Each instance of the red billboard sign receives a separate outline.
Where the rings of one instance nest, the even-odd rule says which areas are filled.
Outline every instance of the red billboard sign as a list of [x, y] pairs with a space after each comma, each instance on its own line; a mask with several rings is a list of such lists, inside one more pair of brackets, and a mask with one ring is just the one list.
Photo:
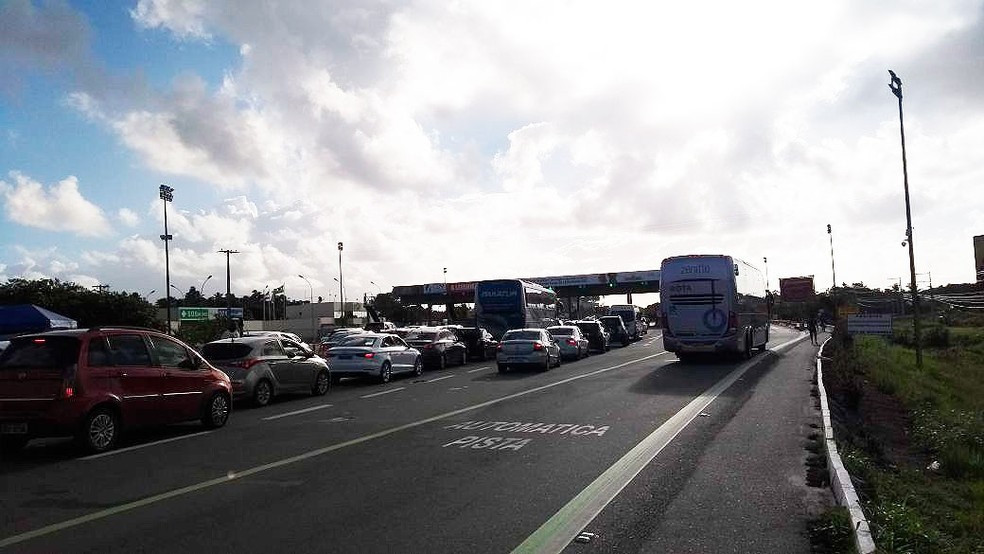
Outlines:
[[795, 301], [803, 301], [810, 300], [815, 296], [814, 281], [812, 276], [807, 277], [780, 278], [780, 293], [782, 301], [786, 302]]

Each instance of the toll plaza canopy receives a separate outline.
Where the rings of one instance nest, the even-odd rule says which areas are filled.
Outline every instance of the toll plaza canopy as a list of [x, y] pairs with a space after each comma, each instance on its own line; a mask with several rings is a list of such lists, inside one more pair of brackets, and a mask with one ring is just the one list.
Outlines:
[[[550, 288], [561, 298], [574, 298], [582, 296], [597, 296], [618, 294], [659, 292], [660, 270], [645, 270], [640, 271], [526, 278], [520, 278]], [[474, 292], [477, 281], [470, 282], [434, 283], [419, 285], [395, 286], [392, 292], [403, 304], [453, 304], [474, 302]]]
[[37, 332], [55, 329], [73, 329], [77, 327], [77, 322], [70, 318], [32, 304], [24, 304], [20, 305], [12, 305], [0, 306], [0, 338], [27, 332]]

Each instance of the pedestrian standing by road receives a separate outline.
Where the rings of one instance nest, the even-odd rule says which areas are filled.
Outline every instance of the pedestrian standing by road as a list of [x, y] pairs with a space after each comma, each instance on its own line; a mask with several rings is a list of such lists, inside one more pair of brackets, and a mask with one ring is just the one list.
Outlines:
[[807, 328], [810, 334], [811, 344], [815, 345], [819, 345], [817, 335], [818, 324], [817, 321], [816, 316], [812, 315], [808, 319], [807, 324]]

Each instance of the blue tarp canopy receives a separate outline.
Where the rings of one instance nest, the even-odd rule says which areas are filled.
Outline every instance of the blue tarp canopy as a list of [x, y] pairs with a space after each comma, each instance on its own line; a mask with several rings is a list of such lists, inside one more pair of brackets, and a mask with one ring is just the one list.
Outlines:
[[25, 304], [21, 305], [14, 305], [0, 306], [0, 337], [27, 332], [35, 332], [53, 329], [70, 329], [77, 328], [77, 322], [70, 318], [32, 304]]

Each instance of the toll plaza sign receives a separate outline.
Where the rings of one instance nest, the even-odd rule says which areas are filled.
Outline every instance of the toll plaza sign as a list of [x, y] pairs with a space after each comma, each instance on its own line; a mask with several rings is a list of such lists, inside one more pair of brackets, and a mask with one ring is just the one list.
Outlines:
[[[546, 435], [558, 435], [582, 437], [602, 436], [611, 428], [606, 425], [509, 421], [479, 421], [463, 422], [443, 427], [448, 430], [470, 431], [469, 433], [443, 445], [442, 448], [481, 449], [504, 451], [517, 451], [529, 444], [536, 437]], [[508, 434], [514, 434], [520, 436], [505, 436]]]

